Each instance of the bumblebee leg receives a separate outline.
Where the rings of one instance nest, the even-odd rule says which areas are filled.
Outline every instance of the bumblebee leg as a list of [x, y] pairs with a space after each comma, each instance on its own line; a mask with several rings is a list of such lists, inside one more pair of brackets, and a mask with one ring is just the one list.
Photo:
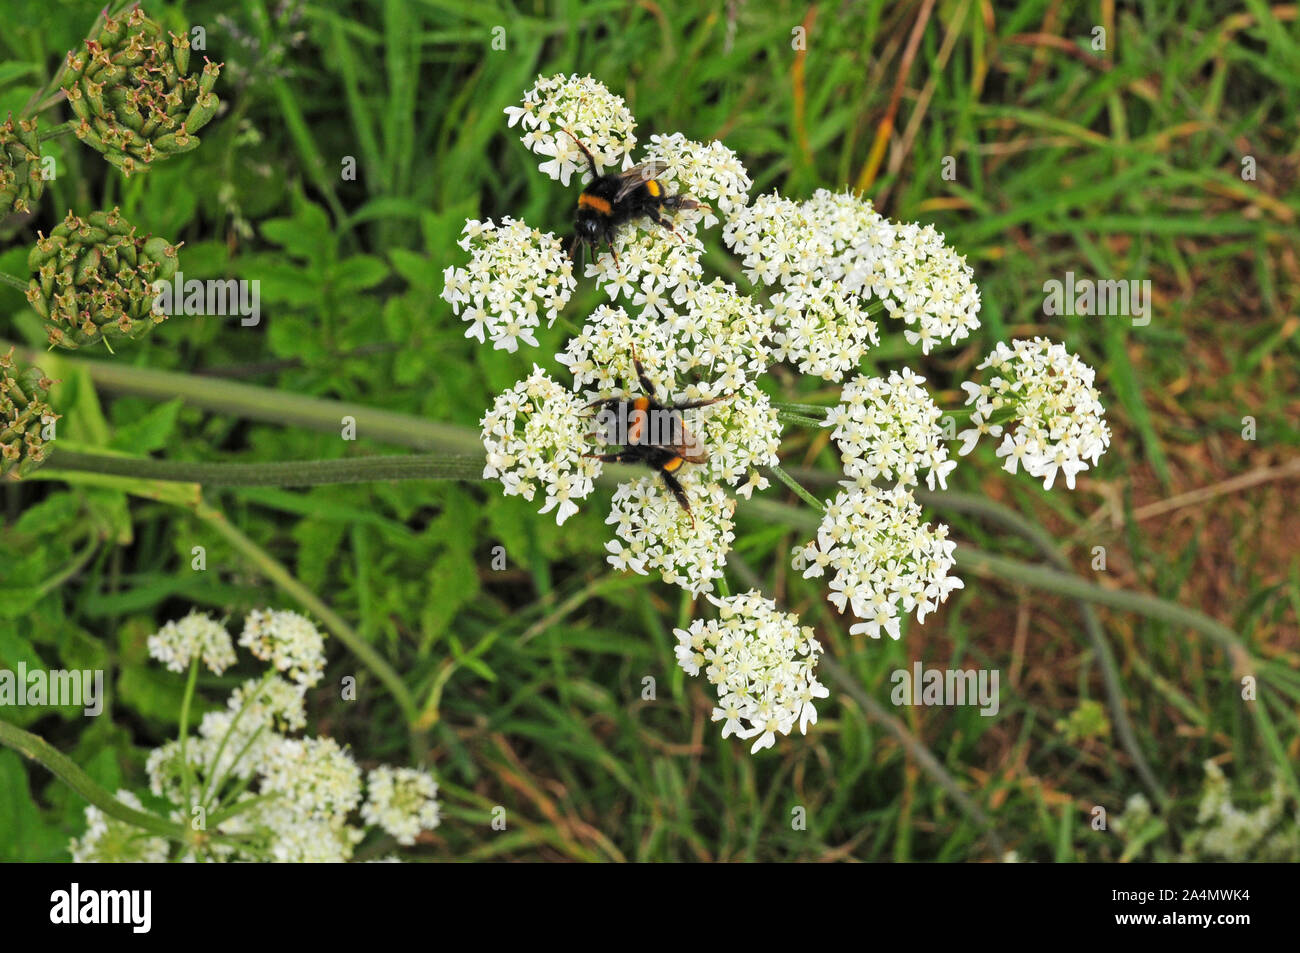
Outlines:
[[657, 210], [652, 209], [647, 212], [652, 221], [670, 231], [680, 241], [684, 241], [671, 222], [659, 214]]
[[689, 401], [675, 404], [666, 409], [675, 410], [686, 410], [700, 408], [735, 398], [733, 393], [727, 395], [709, 399]]
[[713, 212], [711, 207], [688, 196], [682, 195], [670, 195], [662, 198], [661, 200], [663, 207], [670, 209], [695, 210], [696, 209], [708, 212]]
[[599, 172], [593, 156], [584, 144], [575, 136], [565, 128], [559, 127], [565, 134], [569, 136], [582, 152], [588, 162], [593, 179], [599, 177]]
[[644, 393], [648, 396], [656, 396], [656, 390], [653, 384], [649, 379], [639, 358], [636, 351], [634, 342], [631, 346], [633, 362], [639, 381]]
[[598, 459], [603, 462], [612, 463], [637, 462], [640, 458], [634, 452], [624, 451], [617, 452], [600, 454], [601, 453], [584, 453], [582, 457]]
[[690, 507], [689, 500], [684, 489], [678, 480], [670, 473], [664, 470], [660, 470], [660, 475], [668, 489], [672, 492], [678, 503], [691, 519], [693, 529], [695, 525], [695, 519]]

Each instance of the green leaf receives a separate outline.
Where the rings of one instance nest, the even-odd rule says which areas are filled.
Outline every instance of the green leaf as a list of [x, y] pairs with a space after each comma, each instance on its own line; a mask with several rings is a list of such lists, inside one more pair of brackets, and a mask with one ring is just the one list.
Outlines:
[[320, 207], [309, 202], [301, 201], [292, 218], [269, 219], [261, 224], [262, 236], [274, 244], [284, 247], [291, 255], [308, 260], [320, 270], [336, 256], [336, 239], [327, 215]]
[[66, 859], [67, 836], [55, 826], [46, 821], [31, 795], [25, 763], [16, 753], [8, 750], [0, 750], [0, 830], [6, 833], [0, 840], [0, 862], [48, 862]]
[[336, 292], [344, 293], [367, 289], [379, 284], [389, 276], [389, 267], [382, 259], [367, 255], [355, 255], [336, 265], [329, 273], [329, 280]]
[[158, 450], [165, 446], [174, 433], [179, 413], [184, 404], [183, 399], [178, 397], [166, 403], [154, 407], [142, 417], [129, 424], [119, 427], [108, 446], [127, 451], [131, 451], [141, 455]]

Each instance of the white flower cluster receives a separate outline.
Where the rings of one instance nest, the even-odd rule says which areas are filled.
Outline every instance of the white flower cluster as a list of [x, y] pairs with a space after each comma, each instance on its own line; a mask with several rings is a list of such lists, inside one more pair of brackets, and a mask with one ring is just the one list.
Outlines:
[[680, 289], [673, 299], [679, 308], [664, 317], [676, 348], [675, 369], [679, 375], [696, 374], [709, 383], [707, 396], [718, 396], [736, 391], [765, 371], [771, 358], [771, 318], [763, 309], [729, 283], [717, 279], [707, 284], [696, 284]]
[[[76, 863], [112, 862], [117, 863], [162, 863], [168, 861], [170, 846], [166, 839], [150, 835], [135, 826], [108, 816], [95, 806], [87, 806], [85, 810], [86, 830], [81, 838], [73, 838], [70, 843], [71, 860]], [[144, 811], [143, 805], [137, 796], [130, 791], [118, 790], [115, 797], [125, 805], [138, 811]]]
[[449, 266], [444, 272], [443, 297], [470, 327], [464, 336], [476, 338], [481, 343], [490, 338], [494, 348], [514, 353], [521, 341], [535, 347], [538, 343], [534, 333], [545, 316], [548, 328], [568, 302], [576, 285], [572, 262], [558, 238], [506, 216], [499, 226], [492, 221], [467, 220], [459, 246], [472, 254], [466, 267]]
[[766, 395], [751, 381], [734, 391], [732, 398], [698, 411], [704, 415], [698, 425], [698, 436], [709, 453], [707, 461], [698, 466], [708, 480], [732, 486], [739, 497], [751, 498], [753, 491], [767, 489], [769, 482], [760, 469], [778, 464], [781, 427], [777, 412]]
[[671, 395], [682, 400], [728, 395], [765, 371], [769, 359], [768, 326], [762, 311], [732, 286], [719, 280], [707, 285], [695, 285], [683, 300], [684, 307], [655, 323], [632, 318], [624, 309], [603, 305], [595, 310], [582, 330], [567, 342], [565, 351], [555, 357], [574, 377], [574, 388], [591, 399], [640, 392], [632, 356], [634, 351], [659, 389], [658, 399], [667, 400], [680, 378], [686, 380], [698, 375], [702, 380]]
[[[967, 455], [984, 432], [1003, 438], [996, 455], [1006, 458], [1003, 468], [1014, 475], [1021, 464], [1032, 477], [1044, 479], [1045, 489], [1051, 489], [1058, 473], [1063, 474], [1068, 487], [1074, 489], [1076, 474], [1096, 464], [1110, 442], [1110, 433], [1094, 382], [1095, 371], [1061, 345], [1042, 338], [1005, 343], [1001, 341], [977, 369], [990, 369], [994, 376], [983, 385], [965, 381], [961, 386], [967, 393], [966, 405], [974, 405], [973, 427], [957, 435], [964, 441], [959, 452]], [[992, 418], [1001, 411], [1012, 416], [1005, 423], [1006, 431]]]
[[845, 288], [871, 293], [882, 301], [890, 315], [908, 325], [903, 335], [909, 344], [920, 346], [924, 355], [944, 339], [955, 344], [979, 327], [980, 296], [970, 266], [945, 242], [944, 235], [931, 225], [903, 224], [880, 217], [844, 256]]
[[722, 576], [722, 568], [735, 537], [732, 519], [736, 503], [715, 483], [706, 482], [696, 471], [685, 470], [680, 477], [681, 484], [691, 503], [691, 513], [685, 512], [657, 476], [649, 476], [617, 486], [606, 523], [613, 525], [617, 539], [606, 543], [608, 563], [615, 568], [645, 574], [658, 570], [666, 583], [678, 585], [695, 595], [712, 589], [714, 581]]
[[1300, 858], [1300, 814], [1293, 814], [1290, 825], [1285, 824], [1290, 796], [1281, 778], [1275, 779], [1268, 791], [1267, 800], [1254, 810], [1241, 809], [1234, 804], [1228, 780], [1218, 764], [1208, 760], [1204, 764], [1206, 777], [1198, 809], [1196, 830], [1185, 839], [1184, 848], [1192, 857], [1236, 862], [1261, 861], [1294, 861]]
[[362, 808], [362, 817], [366, 823], [384, 829], [402, 845], [411, 846], [421, 830], [433, 830], [441, 824], [440, 808], [437, 800], [438, 786], [430, 772], [407, 768], [395, 768], [385, 765], [371, 770], [367, 777], [367, 799]]
[[681, 213], [689, 224], [692, 216], [702, 216], [705, 228], [712, 227], [718, 222], [717, 213], [727, 220], [747, 204], [752, 182], [747, 171], [734, 152], [717, 140], [704, 144], [688, 139], [679, 132], [667, 135], [652, 135], [643, 160], [661, 160], [667, 167], [659, 178], [673, 194], [686, 194], [709, 206], [713, 211], [686, 211]]
[[848, 195], [820, 190], [809, 200], [801, 204], [774, 194], [761, 197], [731, 220], [724, 230], [724, 239], [743, 260], [748, 278], [758, 283], [781, 286], [770, 298], [775, 359], [797, 363], [801, 372], [836, 381], [858, 366], [865, 352], [878, 343], [877, 327], [861, 294], [844, 283], [847, 249], [875, 214], [867, 204]]
[[709, 682], [718, 689], [718, 704], [712, 712], [713, 721], [723, 721], [722, 738], [734, 734], [745, 740], [755, 738], [751, 754], [774, 745], [776, 734], [788, 735], [797, 724], [801, 733], [818, 720], [813, 700], [829, 695], [813, 674], [822, 649], [810, 627], [800, 625], [797, 615], [778, 611], [774, 602], [753, 590], [726, 598], [708, 597], [719, 609], [718, 620], [694, 620], [689, 629], [676, 629], [678, 664], [693, 677], [703, 669]]
[[[428, 772], [378, 767], [368, 774], [370, 789], [363, 805], [362, 771], [352, 756], [329, 737], [288, 738], [287, 733], [305, 728], [304, 692], [319, 676], [319, 634], [304, 618], [288, 613], [259, 610], [250, 614], [243, 643], [272, 666], [261, 679], [247, 681], [233, 689], [224, 708], [205, 713], [195, 734], [167, 742], [150, 753], [146, 767], [152, 793], [171, 803], [171, 819], [188, 826], [194, 804], [226, 816], [214, 827], [215, 838], [186, 848], [177, 859], [184, 861], [342, 862], [349, 859], [366, 831], [349, 820], [359, 807], [364, 825], [378, 825], [408, 846], [420, 830], [436, 828], [440, 820], [436, 782]], [[168, 860], [169, 844], [88, 806], [86, 834], [70, 843], [74, 861]], [[140, 810], [140, 801], [128, 792], [119, 792], [119, 800]], [[238, 843], [221, 839], [238, 834]]]
[[319, 820], [334, 815], [346, 815], [361, 802], [361, 771], [352, 757], [331, 738], [279, 738], [268, 750], [261, 764], [261, 792], [281, 795], [283, 802], [311, 818]]
[[150, 656], [165, 665], [168, 670], [175, 672], [185, 671], [196, 656], [213, 673], [221, 675], [236, 659], [231, 638], [225, 627], [205, 614], [194, 611], [178, 621], [170, 621], [147, 639], [147, 648]]
[[838, 293], [833, 289], [829, 292], [798, 296], [779, 291], [770, 297], [773, 329], [773, 358], [778, 361], [787, 361], [797, 365], [801, 373], [813, 375], [829, 381], [838, 381], [859, 366], [864, 355], [879, 343], [877, 323], [866, 315], [857, 296]]
[[801, 204], [775, 193], [760, 196], [729, 219], [723, 229], [723, 240], [741, 259], [746, 277], [755, 284], [769, 285], [780, 284], [783, 288], [802, 287], [796, 279], [815, 280], [824, 278], [835, 279], [837, 275], [827, 273], [827, 268], [833, 268], [834, 250], [830, 239], [818, 223], [807, 214]]
[[306, 723], [305, 704], [305, 685], [287, 680], [277, 675], [265, 680], [250, 679], [233, 690], [228, 701], [228, 708], [231, 713], [245, 712], [242, 717], [250, 720], [254, 725], [266, 725], [272, 731], [291, 731], [304, 729]]
[[793, 567], [807, 577], [820, 577], [832, 570], [829, 600], [842, 614], [847, 606], [860, 621], [850, 627], [850, 633], [879, 638], [882, 631], [895, 639], [900, 638], [900, 619], [915, 609], [918, 623], [964, 583], [949, 573], [955, 563], [955, 543], [948, 540], [948, 526], [921, 522], [921, 509], [905, 486], [880, 489], [861, 479], [829, 502], [815, 539], [794, 551]]
[[560, 130], [565, 129], [581, 140], [591, 152], [601, 170], [623, 164], [636, 144], [635, 121], [622, 98], [611, 93], [604, 85], [590, 77], [574, 75], [538, 76], [533, 88], [526, 92], [521, 106], [509, 107], [505, 110], [511, 129], [518, 124], [524, 133], [520, 140], [532, 153], [547, 158], [539, 167], [544, 174], [568, 187], [574, 172], [588, 173], [588, 165], [576, 143]]
[[657, 225], [647, 227], [631, 226], [621, 228], [615, 233], [613, 244], [617, 258], [607, 251], [598, 252], [595, 261], [586, 265], [586, 276], [594, 278], [611, 300], [617, 300], [621, 293], [627, 306], [644, 319], [653, 321], [671, 313], [675, 296], [680, 295], [682, 289], [698, 282], [702, 274], [703, 243], [693, 234], [673, 233]]
[[532, 502], [539, 486], [544, 489], [545, 501], [540, 513], [555, 511], [558, 525], [578, 510], [576, 502], [591, 493], [602, 466], [599, 460], [584, 456], [586, 425], [582, 417], [583, 410], [578, 398], [535, 365], [531, 375], [500, 395], [481, 421], [482, 436], [487, 456], [483, 477], [500, 479], [506, 495], [518, 495]]
[[315, 625], [303, 616], [288, 610], [256, 610], [249, 611], [239, 643], [260, 660], [268, 662], [279, 672], [305, 687], [311, 687], [319, 681], [323, 674], [325, 658], [323, 637]]
[[1169, 818], [1158, 819], [1146, 797], [1140, 793], [1129, 796], [1122, 814], [1114, 818], [1113, 828], [1125, 845], [1123, 858], [1165, 862], [1295, 863], [1300, 860], [1300, 808], [1281, 777], [1275, 775], [1273, 782], [1265, 791], [1256, 790], [1262, 797], [1253, 809], [1239, 807], [1234, 801], [1229, 781], [1217, 762], [1206, 760], [1203, 765], [1206, 775], [1194, 823], [1179, 831], [1182, 849], [1175, 855], [1150, 836], [1153, 830], [1166, 828]]
[[839, 405], [827, 413], [826, 426], [834, 428], [831, 435], [839, 446], [844, 472], [848, 477], [872, 480], [880, 478], [906, 486], [916, 485], [921, 468], [927, 469], [927, 486], [934, 491], [936, 482], [946, 490], [946, 477], [956, 466], [956, 461], [949, 461], [941, 424], [942, 412], [922, 385], [925, 379], [904, 368], [903, 372], [891, 371], [887, 379], [859, 376], [844, 386]]

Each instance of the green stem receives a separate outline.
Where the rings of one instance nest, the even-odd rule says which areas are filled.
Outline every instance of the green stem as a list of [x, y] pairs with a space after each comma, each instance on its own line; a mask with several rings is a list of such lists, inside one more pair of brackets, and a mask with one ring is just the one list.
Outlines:
[[819, 512], [824, 512], [825, 508], [824, 504], [805, 489], [778, 464], [773, 464], [768, 467], [774, 475], [802, 500]]
[[93, 535], [88, 538], [87, 543], [68, 566], [38, 586], [38, 592], [43, 596], [58, 588], [85, 568], [97, 551], [100, 540]]
[[[226, 779], [219, 771], [222, 756], [238, 724], [252, 703], [262, 692], [275, 674], [275, 670], [272, 666], [266, 672], [253, 691], [246, 693], [240, 708], [232, 718], [214, 752], [211, 763], [205, 766], [206, 781], [199, 793], [199, 803], [206, 808], [211, 796], [219, 792], [221, 783]], [[232, 767], [238, 764], [254, 741], [263, 726], [259, 726], [233, 759]]]
[[824, 419], [816, 418], [793, 413], [789, 411], [778, 409], [777, 414], [780, 420], [798, 425], [816, 428], [821, 428], [825, 427], [825, 423]]
[[57, 138], [72, 132], [76, 124], [75, 121], [68, 121], [38, 133], [37, 138], [38, 142], [44, 142], [52, 139]]
[[0, 283], [9, 285], [22, 291], [26, 292], [29, 286], [29, 280], [25, 280], [5, 272], [0, 272]]
[[[1255, 668], [1255, 661], [1232, 630], [1196, 610], [1186, 608], [1157, 597], [1122, 589], [1109, 589], [1084, 581], [1072, 572], [1064, 572], [999, 556], [963, 544], [958, 546], [955, 554], [958, 569], [983, 572], [1038, 589], [1113, 607], [1182, 625], [1200, 632], [1223, 646], [1235, 658]], [[753, 499], [742, 509], [746, 515], [815, 532], [821, 521], [817, 515], [800, 508], [765, 499]]]
[[[1125, 694], [1118, 666], [1097, 614], [1088, 600], [1075, 599], [1086, 633], [1095, 653], [1107, 695], [1108, 704], [1121, 744], [1132, 760], [1137, 773], [1162, 809], [1167, 806], [1169, 798], [1143, 754], [1124, 704]], [[1031, 542], [1054, 567], [1064, 572], [1073, 572], [1072, 566], [1047, 533], [1034, 523], [1008, 507], [986, 498], [957, 491], [931, 492], [918, 489], [913, 494], [922, 505], [976, 515], [1009, 529]]]
[[221, 823], [241, 813], [269, 802], [281, 796], [278, 792], [255, 796], [231, 805], [210, 815], [207, 820], [208, 826], [215, 829]]
[[[87, 801], [108, 816], [156, 835], [187, 844], [194, 843], [193, 833], [185, 826], [123, 804], [96, 782], [71, 760], [38, 736], [0, 720], [0, 743], [43, 766]], [[225, 839], [212, 837], [224, 843]]]
[[840, 688], [863, 708], [868, 716], [883, 725], [903, 746], [922, 769], [944, 788], [960, 809], [984, 830], [990, 846], [999, 858], [1005, 853], [1005, 846], [994, 822], [961, 788], [929, 749], [911, 734], [900, 720], [866, 692], [854, 677], [833, 658], [824, 654], [818, 658], [817, 664]]
[[192, 807], [195, 781], [186, 750], [188, 737], [189, 715], [197, 681], [197, 675], [200, 657], [197, 653], [191, 661], [181, 707], [178, 734], [178, 746], [180, 755], [182, 775], [187, 810]]
[[824, 418], [830, 408], [822, 405], [773, 401], [771, 405], [778, 410], [784, 410], [807, 416]]
[[[112, 392], [128, 393], [164, 401], [180, 397], [187, 405], [284, 426], [297, 426], [340, 434], [345, 416], [354, 419], [357, 438], [417, 449], [475, 453], [483, 451], [479, 436], [464, 427], [346, 402], [302, 396], [216, 378], [137, 367], [126, 364], [66, 357], [59, 353], [18, 348], [22, 360], [41, 367], [54, 378], [67, 378], [77, 370], [84, 370], [98, 388]], [[0, 340], [0, 354], [8, 349], [9, 343]]]
[[285, 487], [392, 480], [482, 480], [483, 456], [453, 455], [377, 456], [322, 460], [252, 463], [171, 461], [56, 449], [50, 456], [53, 467], [67, 471], [90, 472], [172, 482], [197, 483], [208, 487], [270, 486]]
[[300, 582], [282, 565], [227, 520], [221, 512], [201, 501], [195, 508], [196, 515], [224, 538], [260, 570], [269, 580], [319, 619], [390, 691], [414, 731], [418, 717], [418, 709], [406, 685], [384, 658], [337, 614], [308, 588]]

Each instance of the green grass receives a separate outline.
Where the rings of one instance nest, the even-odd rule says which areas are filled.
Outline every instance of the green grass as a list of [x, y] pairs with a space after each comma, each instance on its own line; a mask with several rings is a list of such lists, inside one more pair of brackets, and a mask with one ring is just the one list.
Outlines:
[[[1096, 368], [1116, 442], [1074, 493], [1003, 473], [986, 446], [953, 474], [955, 489], [1003, 503], [1044, 533], [1085, 581], [1150, 593], [1201, 610], [1230, 629], [1275, 675], [1261, 702], [1243, 703], [1235, 660], [1193, 628], [1122, 610], [1097, 609], [1138, 745], [1170, 800], [1162, 848], [1176, 850], [1193, 820], [1206, 758], [1220, 761], [1244, 804], [1300, 758], [1300, 576], [1293, 474], [1142, 519], [1142, 506], [1294, 458], [1300, 435], [1297, 391], [1300, 27], [1289, 8], [1211, 3], [1125, 5], [1103, 23], [1096, 4], [936, 3], [903, 82], [894, 131], [866, 193], [892, 218], [934, 222], [977, 271], [984, 327], [976, 339], [919, 360], [890, 338], [872, 367], [916, 366], [947, 402], [996, 340], [1040, 333], [1064, 342]], [[787, 554], [802, 532], [740, 505], [731, 588], [756, 582], [806, 622], [876, 709], [833, 682], [816, 729], [754, 757], [710, 722], [707, 687], [676, 669], [672, 629], [693, 612], [678, 590], [604, 566], [601, 505], [559, 527], [489, 483], [404, 482], [284, 489], [205, 489], [205, 500], [295, 575], [394, 667], [432, 726], [423, 756], [437, 769], [447, 820], [416, 855], [430, 859], [715, 860], [985, 860], [999, 857], [991, 836], [925, 771], [898, 731], [927, 748], [1022, 860], [1115, 860], [1123, 844], [1088, 825], [1095, 804], [1114, 814], [1143, 784], [1116, 732], [1071, 740], [1057, 723], [1107, 692], [1077, 602], [1003, 578], [964, 571], [968, 587], [897, 642], [853, 638], [816, 583], [790, 572]], [[26, 248], [65, 213], [115, 205], [144, 229], [182, 241], [185, 272], [261, 279], [263, 323], [174, 318], [141, 342], [60, 362], [61, 440], [155, 452], [168, 460], [261, 462], [392, 452], [411, 444], [387, 432], [349, 444], [275, 405], [225, 413], [82, 374], [79, 359], [190, 374], [375, 408], [471, 430], [494, 395], [563, 346], [558, 325], [516, 356], [478, 347], [438, 295], [464, 218], [509, 215], [563, 233], [574, 197], [538, 172], [503, 120], [538, 72], [588, 71], [627, 99], [644, 142], [655, 131], [723, 139], [745, 162], [757, 185], [797, 198], [860, 181], [921, 4], [701, 4], [388, 2], [362, 5], [300, 4], [293, 22], [277, 21], [279, 5], [250, 0], [149, 7], [172, 29], [204, 24], [229, 110], [204, 130], [202, 147], [128, 182], [69, 136], [48, 143], [59, 169], [34, 220], [0, 223], [0, 270], [24, 275]], [[109, 486], [34, 480], [4, 487], [0, 558], [0, 667], [24, 659], [108, 669], [109, 711], [91, 723], [57, 710], [6, 711], [108, 787], [142, 788], [144, 754], [174, 731], [180, 687], [144, 661], [144, 637], [194, 606], [237, 617], [252, 606], [293, 604], [187, 507]], [[60, 859], [82, 823], [80, 797], [0, 751], [0, 851], [6, 859]], [[394, 698], [337, 642], [325, 684], [357, 674], [359, 701], [342, 706], [325, 687], [309, 698], [314, 721], [366, 761], [407, 759], [409, 739]], [[32, 3], [1, 33], [0, 112], [18, 112], [84, 32], [95, 8]], [[929, 666], [999, 669], [1002, 711], [891, 707], [889, 673], [920, 658]], [[1043, 315], [1043, 282], [1065, 274], [1151, 279], [1157, 300], [1152, 322]], [[990, 518], [938, 506], [961, 545], [1033, 563], [1043, 551]], [[0, 338], [41, 347], [45, 336], [17, 290], [0, 286]], [[833, 455], [791, 426], [783, 457], [829, 472]], [[792, 384], [785, 400], [828, 403], [834, 390]], [[792, 28], [809, 26], [806, 57], [791, 50]], [[508, 831], [488, 827], [494, 805], [508, 809]], [[1036, 33], [1059, 36], [1079, 54], [1031, 40]], [[1107, 571], [1092, 571], [1093, 546], [1106, 547]], [[1244, 154], [1257, 159], [1257, 179], [1241, 180]], [[356, 181], [339, 178], [344, 156], [356, 158]], [[495, 26], [505, 27], [506, 52], [489, 48]], [[1107, 49], [1092, 50], [1093, 26], [1106, 28]], [[491, 569], [494, 546], [505, 546], [507, 569]], [[1240, 437], [1246, 415], [1256, 419], [1257, 440]], [[200, 544], [209, 569], [188, 568]]]

